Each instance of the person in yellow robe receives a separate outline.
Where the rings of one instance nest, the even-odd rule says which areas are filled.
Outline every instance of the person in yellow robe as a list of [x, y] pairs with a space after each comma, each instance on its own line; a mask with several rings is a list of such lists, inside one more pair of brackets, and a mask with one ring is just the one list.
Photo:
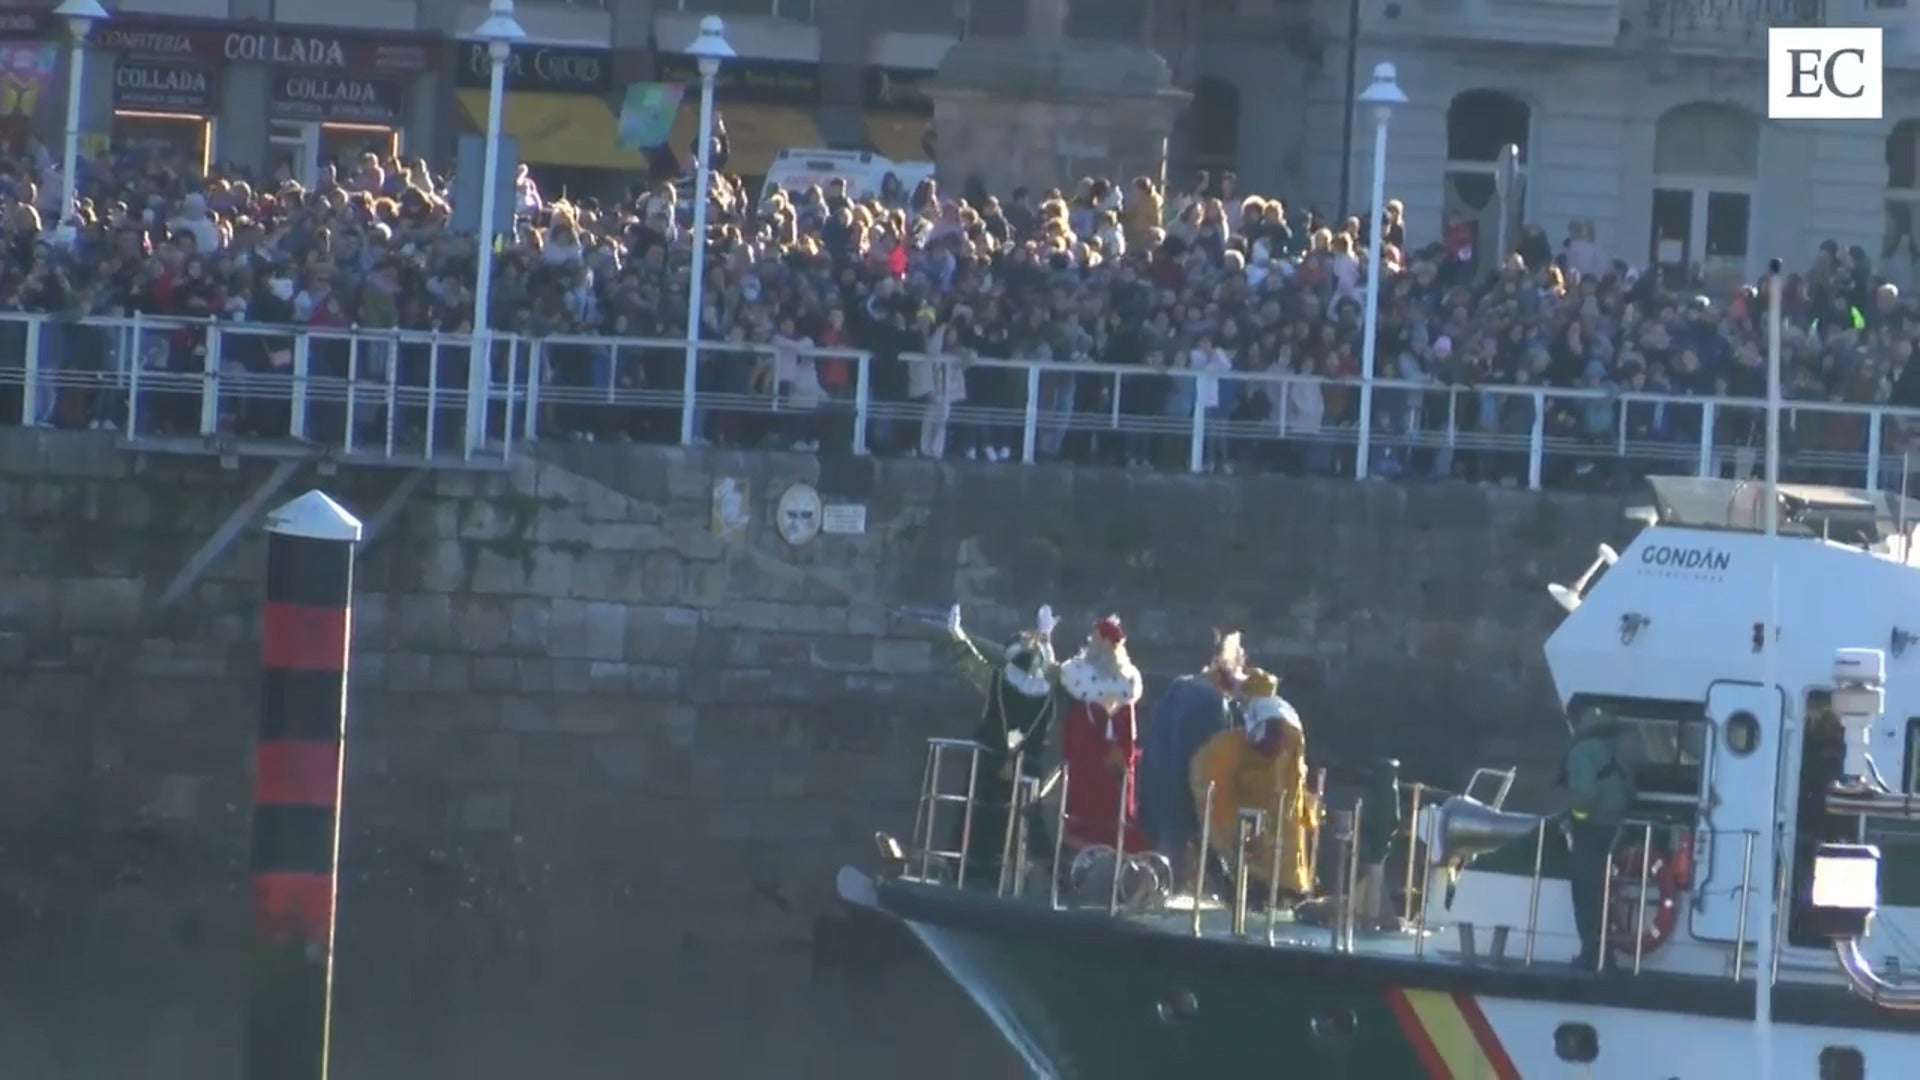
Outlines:
[[[1244, 724], [1215, 735], [1197, 752], [1188, 771], [1197, 814], [1208, 821], [1209, 846], [1231, 867], [1235, 856], [1239, 812], [1244, 809], [1265, 812], [1265, 831], [1249, 843], [1247, 851], [1248, 900], [1263, 904], [1275, 879], [1273, 828], [1281, 830], [1277, 885], [1282, 903], [1297, 901], [1310, 893], [1308, 836], [1316, 809], [1307, 788], [1304, 729], [1295, 709], [1277, 693], [1277, 679], [1267, 671], [1254, 669], [1247, 671], [1242, 687]], [[1210, 815], [1206, 806], [1209, 784], [1214, 792]]]

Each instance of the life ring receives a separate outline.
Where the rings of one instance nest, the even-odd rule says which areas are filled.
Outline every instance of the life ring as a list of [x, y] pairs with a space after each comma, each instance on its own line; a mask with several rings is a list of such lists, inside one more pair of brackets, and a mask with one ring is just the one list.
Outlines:
[[[1658, 847], [1645, 852], [1639, 844], [1632, 844], [1615, 853], [1609, 885], [1609, 939], [1615, 949], [1629, 953], [1635, 949], [1637, 936], [1640, 955], [1655, 952], [1669, 941], [1676, 925], [1681, 889], [1676, 863], [1668, 852]], [[1646, 890], [1643, 909], [1641, 889], [1643, 865]], [[1644, 926], [1640, 921], [1644, 909]]]

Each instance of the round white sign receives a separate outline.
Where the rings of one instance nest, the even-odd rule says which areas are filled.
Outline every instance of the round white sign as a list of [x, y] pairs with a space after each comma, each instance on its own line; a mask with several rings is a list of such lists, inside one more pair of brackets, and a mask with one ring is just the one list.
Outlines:
[[795, 546], [805, 545], [817, 538], [822, 526], [822, 503], [818, 492], [807, 483], [795, 483], [783, 493], [778, 504], [776, 516], [777, 526], [783, 539]]

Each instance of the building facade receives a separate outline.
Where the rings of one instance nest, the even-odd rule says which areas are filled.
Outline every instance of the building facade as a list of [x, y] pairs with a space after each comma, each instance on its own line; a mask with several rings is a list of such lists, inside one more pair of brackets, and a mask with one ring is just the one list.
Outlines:
[[[1436, 240], [1450, 214], [1477, 226], [1483, 250], [1533, 224], [1556, 246], [1575, 222], [1589, 223], [1607, 251], [1629, 262], [1695, 265], [1712, 276], [1753, 276], [1774, 254], [1798, 262], [1824, 239], [1862, 247], [1897, 280], [1911, 280], [1920, 180], [1920, 47], [1913, 0], [1093, 0], [1072, 0], [1065, 17], [1070, 37], [1139, 39], [1160, 51], [1195, 98], [1174, 139], [1176, 185], [1183, 166], [1237, 170], [1243, 186], [1330, 212], [1363, 207], [1372, 169], [1373, 117], [1351, 115], [1347, 102], [1376, 62], [1393, 61], [1411, 102], [1391, 118], [1387, 189], [1406, 204], [1414, 241]], [[1026, 0], [520, 0], [516, 14], [530, 35], [510, 69], [504, 123], [530, 164], [582, 185], [658, 165], [617, 145], [619, 97], [629, 82], [694, 80], [684, 50], [704, 13], [722, 13], [739, 60], [724, 69], [718, 93], [740, 171], [754, 172], [783, 147], [867, 148], [899, 159], [926, 155], [931, 107], [921, 88], [960, 34], [1015, 35], [1025, 26]], [[95, 34], [84, 99], [85, 136], [197, 146], [211, 159], [284, 166], [297, 177], [352, 150], [390, 147], [448, 161], [457, 136], [483, 127], [487, 79], [484, 50], [471, 39], [487, 8], [474, 0], [123, 0]], [[1766, 28], [1814, 24], [1886, 27], [1887, 117], [1879, 122], [1770, 122], [1764, 117]], [[0, 0], [0, 39], [65, 43], [49, 0]], [[1503, 211], [1493, 186], [1494, 160], [1507, 143], [1520, 147], [1519, 178]], [[65, 78], [51, 79], [37, 114], [40, 133], [58, 140]], [[668, 147], [690, 144], [694, 110], [685, 106]]]
[[[1493, 179], [1501, 146], [1520, 147], [1520, 178], [1505, 209], [1507, 235], [1530, 223], [1543, 229], [1556, 251], [1575, 222], [1590, 223], [1605, 250], [1634, 266], [1685, 265], [1716, 281], [1752, 280], [1774, 255], [1801, 266], [1823, 240], [1861, 247], [1896, 280], [1912, 282], [1920, 146], [1920, 41], [1910, 0], [1360, 0], [1294, 7], [1293, 68], [1281, 78], [1270, 48], [1204, 33], [1197, 66], [1203, 87], [1195, 110], [1217, 100], [1236, 114], [1233, 160], [1252, 186], [1294, 192], [1323, 208], [1364, 206], [1372, 172], [1373, 116], [1356, 115], [1350, 146], [1346, 138], [1349, 42], [1360, 86], [1376, 63], [1391, 61], [1411, 102], [1390, 118], [1388, 194], [1405, 201], [1414, 241], [1434, 241], [1450, 214], [1478, 224], [1480, 248], [1493, 249], [1503, 216]], [[1767, 120], [1765, 45], [1769, 26], [1883, 26], [1887, 53], [1886, 115], [1882, 121], [1779, 122]], [[1236, 0], [1241, 15], [1275, 10], [1273, 0]]]
[[[229, 161], [309, 179], [319, 165], [369, 150], [451, 161], [458, 136], [484, 130], [488, 89], [486, 49], [472, 35], [487, 13], [486, 3], [444, 0], [107, 0], [112, 16], [89, 37], [80, 127], [87, 144], [162, 144], [210, 162]], [[924, 157], [932, 104], [919, 90], [955, 37], [951, 12], [934, 20], [872, 0], [522, 0], [515, 13], [529, 35], [508, 69], [503, 128], [517, 141], [520, 156], [554, 184], [580, 191], [632, 182], [661, 161], [620, 147], [616, 122], [626, 86], [639, 81], [699, 81], [692, 63], [680, 52], [694, 39], [703, 14], [722, 13], [739, 59], [724, 68], [716, 94], [732, 137], [734, 169], [755, 174], [786, 146], [867, 149], [894, 156]], [[44, 45], [61, 65], [30, 108], [2, 133], [17, 140], [30, 131], [55, 144], [63, 137], [68, 38], [50, 0], [0, 0], [0, 43]], [[694, 104], [690, 95], [668, 145], [683, 156], [692, 142]]]

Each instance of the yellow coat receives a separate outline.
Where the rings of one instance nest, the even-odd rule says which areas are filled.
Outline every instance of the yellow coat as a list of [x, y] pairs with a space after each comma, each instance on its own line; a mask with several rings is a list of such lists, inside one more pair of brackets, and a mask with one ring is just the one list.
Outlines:
[[[1280, 824], [1279, 890], [1303, 895], [1310, 894], [1308, 835], [1316, 810], [1306, 786], [1307, 771], [1304, 753], [1304, 732], [1298, 725], [1275, 719], [1281, 733], [1277, 749], [1270, 755], [1256, 746], [1246, 729], [1238, 728], [1214, 735], [1194, 757], [1189, 772], [1197, 816], [1209, 819], [1209, 844], [1231, 869], [1235, 855], [1238, 813], [1243, 809], [1264, 810], [1267, 831], [1249, 842], [1247, 853], [1248, 876], [1266, 888], [1273, 880], [1274, 844], [1273, 826]], [[1210, 818], [1207, 809], [1208, 784], [1214, 785], [1214, 795]]]

